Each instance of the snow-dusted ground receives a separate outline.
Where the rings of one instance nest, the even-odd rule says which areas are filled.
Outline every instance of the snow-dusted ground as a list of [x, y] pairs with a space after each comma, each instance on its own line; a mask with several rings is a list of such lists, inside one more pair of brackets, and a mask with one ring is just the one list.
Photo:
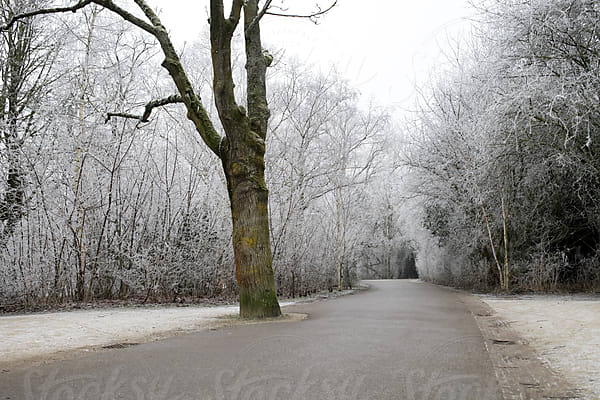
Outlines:
[[[178, 332], [206, 329], [223, 322], [221, 317], [239, 314], [239, 306], [205, 307], [201, 306], [171, 307], [158, 306], [140, 308], [121, 308], [41, 313], [10, 316], [0, 316], [0, 363], [34, 359], [69, 350], [98, 347], [125, 342], [136, 343], [168, 336]], [[281, 303], [282, 307], [292, 303]]]
[[566, 379], [578, 389], [582, 390], [588, 400], [600, 399], [600, 301], [599, 297], [581, 296], [565, 296], [537, 295], [535, 296], [503, 297], [482, 296], [482, 300], [488, 304], [521, 335], [554, 370], [564, 375]]

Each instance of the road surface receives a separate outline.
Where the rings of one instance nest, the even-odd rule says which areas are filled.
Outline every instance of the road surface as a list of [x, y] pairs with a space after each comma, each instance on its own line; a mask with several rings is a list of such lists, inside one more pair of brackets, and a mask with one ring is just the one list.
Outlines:
[[357, 294], [326, 301], [287, 307], [284, 312], [308, 313], [308, 320], [245, 325], [200, 332], [125, 348], [102, 351], [66, 360], [0, 370], [0, 400], [98, 399], [206, 400], [305, 399], [396, 399], [419, 400], [457, 399], [490, 400], [501, 399], [499, 388], [480, 332], [472, 316], [454, 292], [414, 281], [370, 281], [371, 289]]

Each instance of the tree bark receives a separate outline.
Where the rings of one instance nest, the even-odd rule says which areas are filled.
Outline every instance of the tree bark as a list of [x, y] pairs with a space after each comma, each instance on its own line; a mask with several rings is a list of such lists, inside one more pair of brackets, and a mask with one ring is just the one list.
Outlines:
[[273, 272], [268, 219], [268, 193], [264, 180], [264, 150], [253, 149], [235, 144], [230, 144], [228, 150], [223, 158], [223, 166], [227, 180], [228, 190], [230, 200], [233, 226], [233, 245], [240, 300], [240, 315], [245, 318], [254, 318], [273, 317], [281, 314], [276, 295], [274, 276]]
[[[240, 300], [240, 316], [246, 318], [276, 317], [281, 314], [276, 292], [272, 261], [268, 213], [268, 192], [264, 177], [264, 165], [265, 143], [269, 113], [266, 98], [266, 77], [267, 61], [262, 51], [259, 24], [254, 22], [258, 15], [258, 0], [245, 1], [234, 0], [229, 20], [224, 18], [222, 0], [211, 0], [211, 39], [214, 80], [213, 84], [216, 106], [227, 137], [221, 142], [220, 153], [227, 182], [233, 225], [233, 245]], [[248, 112], [235, 102], [231, 63], [231, 39], [243, 6], [247, 64], [247, 96]]]

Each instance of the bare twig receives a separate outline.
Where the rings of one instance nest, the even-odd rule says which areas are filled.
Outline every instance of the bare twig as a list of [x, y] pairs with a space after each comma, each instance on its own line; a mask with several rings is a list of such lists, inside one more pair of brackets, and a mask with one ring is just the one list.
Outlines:
[[269, 15], [285, 17], [300, 18], [307, 18], [312, 19], [320, 16], [328, 12], [332, 9], [337, 5], [337, 0], [335, 0], [329, 7], [323, 10], [319, 9], [318, 11], [310, 14], [290, 14], [270, 12], [266, 9], [264, 14]]
[[245, 30], [248, 31], [254, 27], [265, 15], [269, 15], [285, 17], [300, 18], [307, 18], [313, 20], [318, 17], [326, 13], [336, 6], [337, 0], [334, 1], [327, 9], [323, 10], [317, 5], [318, 11], [311, 14], [293, 14], [277, 13], [268, 11], [271, 7], [273, 0], [267, 0], [262, 9], [261, 10], [250, 24]]
[[112, 117], [118, 117], [132, 119], [136, 119], [142, 122], [149, 122], [149, 118], [151, 114], [153, 109], [159, 107], [164, 106], [170, 104], [183, 103], [184, 101], [180, 95], [173, 95], [166, 98], [154, 100], [148, 103], [145, 107], [144, 113], [142, 115], [138, 115], [126, 113], [108, 113], [104, 123], [108, 123]]

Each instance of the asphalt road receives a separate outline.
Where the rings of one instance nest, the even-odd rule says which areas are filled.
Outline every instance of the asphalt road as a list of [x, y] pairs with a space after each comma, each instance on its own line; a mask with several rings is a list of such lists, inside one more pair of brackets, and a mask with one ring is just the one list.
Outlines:
[[479, 330], [473, 318], [455, 293], [427, 284], [409, 281], [370, 281], [371, 289], [357, 294], [320, 302], [287, 307], [284, 312], [300, 312], [309, 314], [308, 320], [237, 326], [196, 333], [126, 348], [99, 352], [86, 356], [0, 372], [0, 399], [54, 400], [85, 399], [219, 400], [316, 399], [401, 399], [414, 400], [463, 399], [490, 400], [501, 399], [499, 388]]

